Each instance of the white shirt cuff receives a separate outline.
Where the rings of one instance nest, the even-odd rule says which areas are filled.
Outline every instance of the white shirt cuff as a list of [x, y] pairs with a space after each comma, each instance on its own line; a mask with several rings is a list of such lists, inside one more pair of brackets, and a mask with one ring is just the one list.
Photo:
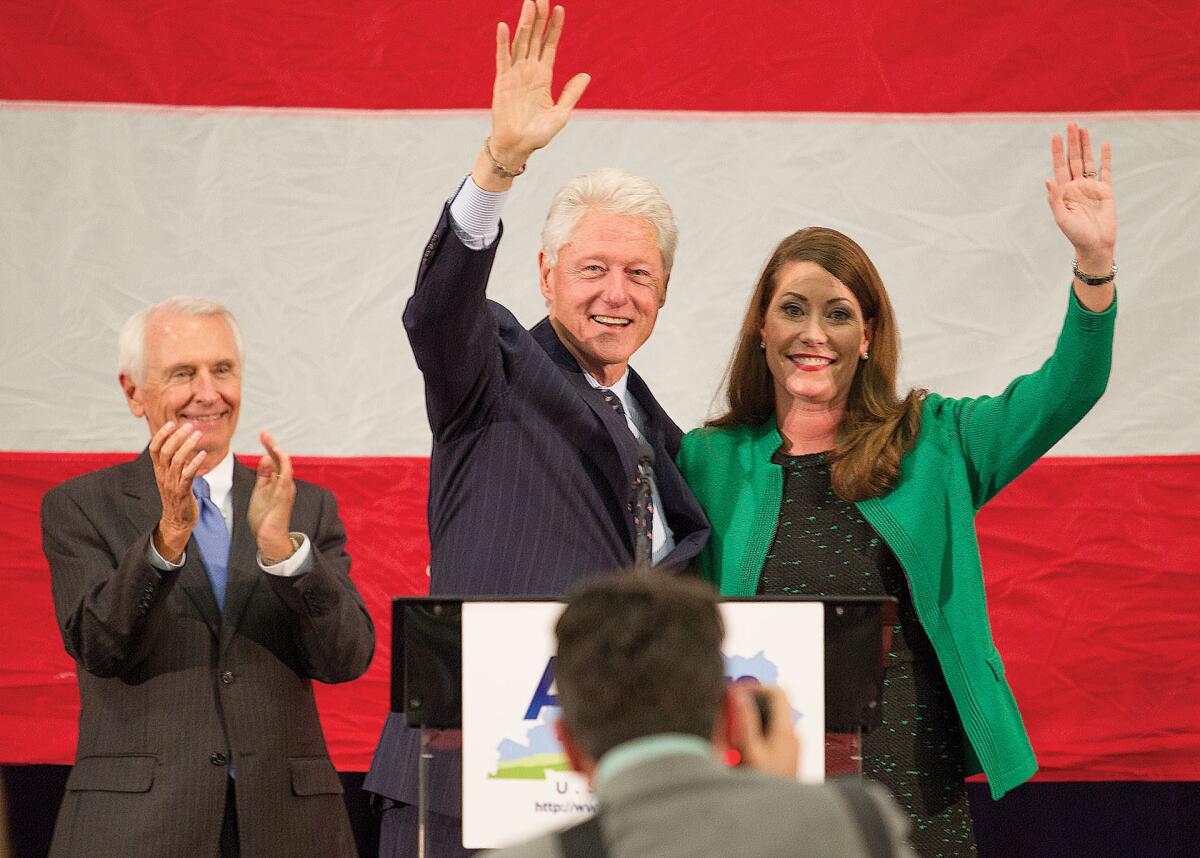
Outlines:
[[153, 538], [151, 538], [148, 544], [146, 554], [146, 559], [149, 564], [160, 571], [173, 571], [182, 568], [186, 562], [186, 550], [181, 556], [177, 563], [173, 563], [163, 558], [157, 550], [154, 544]]
[[295, 577], [308, 571], [312, 565], [310, 542], [304, 534], [298, 533], [293, 533], [301, 542], [300, 547], [289, 557], [277, 563], [265, 566], [261, 552], [257, 552], [257, 561], [259, 566], [264, 572], [281, 577]]
[[452, 227], [459, 239], [471, 250], [483, 250], [491, 247], [499, 235], [500, 215], [508, 192], [489, 192], [480, 188], [468, 174], [449, 204]]

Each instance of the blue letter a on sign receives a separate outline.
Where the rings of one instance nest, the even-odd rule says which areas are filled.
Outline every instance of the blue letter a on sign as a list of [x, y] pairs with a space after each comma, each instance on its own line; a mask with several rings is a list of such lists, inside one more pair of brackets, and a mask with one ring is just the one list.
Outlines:
[[554, 680], [554, 665], [555, 659], [553, 655], [549, 660], [539, 683], [534, 693], [527, 711], [524, 717], [525, 720], [537, 720], [543, 707], [549, 706], [558, 707], [557, 696], [550, 693]]

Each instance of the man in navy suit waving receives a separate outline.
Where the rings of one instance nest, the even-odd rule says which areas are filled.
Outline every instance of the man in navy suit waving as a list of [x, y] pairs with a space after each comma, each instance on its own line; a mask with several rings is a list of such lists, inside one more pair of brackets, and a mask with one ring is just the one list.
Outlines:
[[[672, 209], [652, 183], [611, 167], [578, 176], [557, 192], [545, 222], [539, 256], [540, 289], [548, 304], [548, 317], [527, 331], [507, 309], [485, 298], [489, 275], [502, 230], [499, 209], [532, 153], [548, 144], [563, 127], [590, 80], [582, 73], [569, 80], [556, 103], [550, 91], [554, 59], [565, 16], [561, 6], [549, 12], [547, 0], [526, 0], [511, 41], [506, 23], [498, 24], [492, 127], [470, 174], [447, 205], [423, 255], [415, 292], [404, 313], [404, 324], [424, 378], [432, 444], [429, 514], [432, 595], [563, 594], [582, 578], [632, 565], [680, 568], [699, 553], [709, 534], [707, 519], [673, 463], [682, 435], [628, 361], [651, 334], [666, 297], [677, 237]], [[394, 714], [385, 729], [365, 787], [385, 798], [381, 855], [412, 854], [415, 839], [416, 741]], [[460, 762], [456, 753], [441, 753], [431, 763], [429, 854], [459, 854]]]

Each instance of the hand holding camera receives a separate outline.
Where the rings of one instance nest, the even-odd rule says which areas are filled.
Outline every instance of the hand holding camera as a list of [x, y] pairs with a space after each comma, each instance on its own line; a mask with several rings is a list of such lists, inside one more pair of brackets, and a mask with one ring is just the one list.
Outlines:
[[799, 741], [794, 727], [791, 707], [783, 690], [777, 687], [768, 687], [755, 684], [739, 683], [730, 687], [732, 709], [731, 744], [741, 755], [741, 764], [760, 771], [792, 779], [797, 777], [799, 759]]

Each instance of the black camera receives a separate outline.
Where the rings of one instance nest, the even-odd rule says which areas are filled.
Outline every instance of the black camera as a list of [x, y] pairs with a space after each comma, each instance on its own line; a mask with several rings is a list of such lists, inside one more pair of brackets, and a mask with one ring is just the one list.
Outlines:
[[766, 690], [761, 688], [756, 688], [752, 696], [758, 711], [760, 719], [762, 731], [764, 735], [768, 732], [770, 719], [770, 696]]

